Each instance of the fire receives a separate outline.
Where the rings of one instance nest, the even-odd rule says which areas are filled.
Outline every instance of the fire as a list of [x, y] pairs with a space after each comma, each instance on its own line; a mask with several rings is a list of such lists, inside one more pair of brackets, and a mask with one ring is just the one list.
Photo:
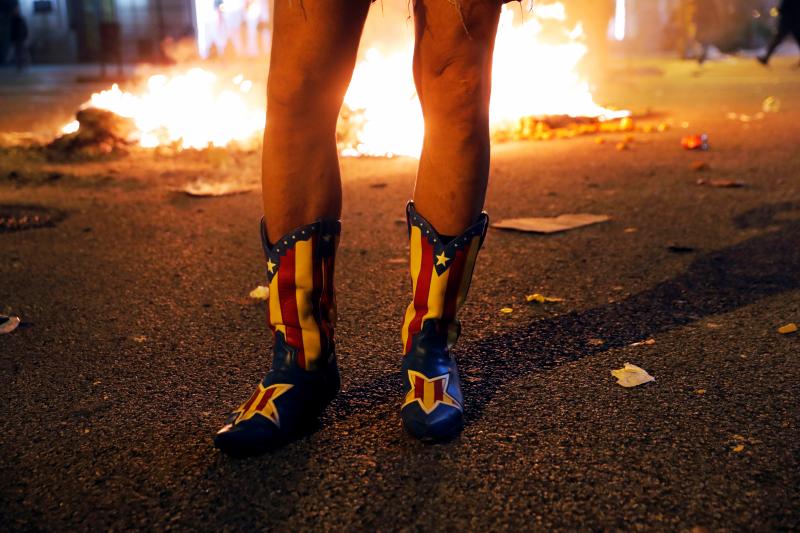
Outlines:
[[[138, 130], [138, 138], [134, 139], [143, 147], [150, 148], [162, 145], [176, 144], [184, 148], [204, 148], [209, 145], [221, 147], [236, 141], [246, 143], [258, 135], [263, 128], [263, 107], [252, 103], [247, 96], [254, 85], [241, 74], [225, 82], [212, 72], [199, 68], [193, 68], [184, 73], [168, 76], [161, 73], [148, 78], [144, 91], [138, 94], [121, 90], [117, 84], [106, 90], [92, 95], [89, 101], [82, 106], [104, 109], [133, 120]], [[62, 133], [70, 133], [78, 128], [73, 121], [62, 129]]]
[[[581, 26], [563, 32], [560, 42], [549, 42], [544, 35], [546, 24], [563, 24], [566, 19], [563, 4], [538, 5], [521, 23], [515, 23], [515, 12], [507, 6], [502, 13], [495, 48], [491, 111], [491, 125], [495, 132], [517, 128], [524, 117], [558, 115], [595, 118], [601, 121], [628, 116], [628, 111], [611, 111], [594, 102], [588, 82], [580, 77], [577, 67], [586, 52]], [[227, 145], [234, 141], [243, 142], [256, 138], [263, 129], [264, 104], [248, 97], [253, 85], [241, 75], [226, 81], [209, 71], [194, 67], [185, 73], [169, 76], [160, 74], [149, 77], [145, 90], [138, 94], [122, 91], [116, 84], [110, 89], [93, 95], [84, 106], [102, 108], [132, 119], [139, 131], [138, 142], [142, 147], [153, 147], [166, 144], [192, 148]], [[409, 35], [408, 44], [391, 54], [383, 54], [376, 49], [369, 49], [356, 66], [351, 84], [346, 94], [340, 126], [340, 153], [345, 156], [418, 156], [422, 145], [423, 120], [411, 73], [414, 43]], [[64, 134], [74, 130], [79, 125], [72, 123], [64, 127]]]

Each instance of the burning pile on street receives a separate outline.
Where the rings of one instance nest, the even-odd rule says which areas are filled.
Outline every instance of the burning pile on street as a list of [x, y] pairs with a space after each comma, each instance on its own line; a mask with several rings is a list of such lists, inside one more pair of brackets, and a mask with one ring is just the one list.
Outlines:
[[[196, 66], [182, 73], [152, 75], [139, 92], [124, 91], [116, 85], [92, 96], [72, 122], [62, 129], [63, 135], [51, 145], [60, 150], [79, 150], [103, 154], [129, 146], [146, 148], [167, 147], [174, 149], [238, 146], [248, 148], [257, 147], [263, 127], [264, 107], [263, 91], [253, 91], [254, 83], [241, 74], [227, 77]], [[491, 113], [492, 138], [495, 142], [565, 138], [600, 132], [632, 131], [636, 128], [629, 111], [604, 108], [594, 102], [588, 83], [578, 75], [578, 65], [586, 52], [580, 25], [572, 29], [564, 27], [558, 42], [551, 42], [542, 36], [545, 24], [565, 26], [566, 19], [563, 4], [540, 5], [519, 24], [512, 8], [505, 8], [501, 17], [495, 49]], [[369, 49], [358, 63], [346, 96], [338, 130], [339, 149], [342, 156], [418, 156], [422, 145], [423, 119], [411, 74], [413, 43], [409, 42], [392, 54], [383, 54], [376, 49]]]
[[124, 117], [109, 110], [93, 107], [89, 107], [78, 111], [75, 121], [80, 125], [76, 130], [63, 134], [50, 143], [47, 148], [54, 154], [72, 155], [79, 154], [89, 157], [96, 157], [115, 154], [121, 155], [126, 153], [126, 148], [133, 143], [138, 131], [136, 124], [131, 118]]

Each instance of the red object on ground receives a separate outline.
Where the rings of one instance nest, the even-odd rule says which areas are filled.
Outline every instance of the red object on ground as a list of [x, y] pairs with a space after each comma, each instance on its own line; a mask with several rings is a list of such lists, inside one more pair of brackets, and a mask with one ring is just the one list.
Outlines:
[[688, 150], [708, 150], [708, 138], [707, 134], [698, 134], [694, 135], [684, 136], [681, 140], [681, 146]]

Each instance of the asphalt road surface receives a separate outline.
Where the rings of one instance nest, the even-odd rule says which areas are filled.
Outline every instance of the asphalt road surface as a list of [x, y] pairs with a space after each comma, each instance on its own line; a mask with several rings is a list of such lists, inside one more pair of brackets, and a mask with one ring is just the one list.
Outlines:
[[[0, 337], [0, 523], [5, 530], [189, 529], [206, 530], [580, 530], [763, 531], [800, 528], [800, 333], [781, 335], [776, 329], [800, 318], [800, 73], [780, 58], [770, 70], [740, 59], [706, 66], [650, 61], [617, 73], [600, 93], [601, 101], [659, 112], [674, 126], [664, 133], [636, 133], [628, 151], [615, 150], [619, 134], [598, 145], [594, 137], [496, 146], [487, 209], [493, 219], [581, 212], [611, 215], [607, 223], [546, 237], [491, 229], [478, 265], [470, 298], [463, 312], [464, 334], [456, 349], [464, 381], [467, 425], [461, 437], [445, 445], [423, 445], [404, 435], [400, 422], [399, 325], [409, 294], [404, 226], [397, 221], [412, 190], [414, 160], [344, 160], [344, 234], [337, 266], [340, 313], [338, 342], [344, 389], [325, 414], [317, 431], [277, 452], [244, 461], [226, 458], [213, 449], [212, 438], [227, 412], [248, 396], [266, 368], [270, 346], [263, 306], [246, 297], [264, 278], [257, 227], [261, 203], [257, 192], [210, 199], [190, 198], [172, 190], [199, 176], [232, 175], [257, 180], [258, 155], [244, 153], [216, 166], [183, 156], [140, 155], [109, 162], [55, 164], [5, 152], [0, 163], [0, 203], [6, 211], [26, 204], [59, 210], [55, 227], [0, 233], [0, 307], [22, 318], [26, 326]], [[647, 370], [657, 381], [632, 389], [621, 388], [609, 373], [628, 361]], [[702, 154], [680, 148], [682, 134], [708, 132], [712, 149]], [[744, 122], [737, 114], [756, 115], [767, 95], [781, 99], [780, 111]], [[743, 188], [697, 186], [697, 178], [744, 180]], [[563, 303], [527, 304], [524, 295], [537, 292], [566, 299]], [[696, 160], [711, 166], [705, 173], [690, 168]]]

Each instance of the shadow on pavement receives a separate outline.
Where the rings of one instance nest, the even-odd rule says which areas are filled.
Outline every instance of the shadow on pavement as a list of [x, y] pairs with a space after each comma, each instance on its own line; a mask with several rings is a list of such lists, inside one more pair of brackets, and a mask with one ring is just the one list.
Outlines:
[[[641, 340], [689, 324], [707, 316], [729, 312], [769, 296], [800, 288], [800, 202], [763, 205], [735, 217], [732, 224], [739, 229], [762, 229], [764, 233], [727, 248], [699, 256], [683, 274], [615, 303], [536, 321], [506, 334], [460, 345], [457, 350], [460, 365], [478, 367], [482, 370], [480, 382], [464, 383], [467, 425], [476, 422], [492, 399], [496, 391], [510, 381], [535, 371], [544, 370]], [[369, 410], [391, 398], [400, 397], [401, 385], [399, 371], [343, 392], [331, 408], [339, 417]], [[606, 342], [595, 347], [588, 341], [599, 337]]]
[[[619, 302], [536, 321], [504, 335], [459, 345], [458, 356], [462, 366], [479, 366], [482, 370], [481, 381], [464, 384], [467, 424], [477, 423], [499, 389], [511, 381], [527, 375], [632, 343], [691, 323], [708, 316], [731, 311], [769, 296], [800, 288], [800, 203], [782, 203], [763, 206], [739, 215], [732, 222], [739, 229], [761, 229], [763, 233], [730, 247], [698, 257], [683, 274]], [[308, 490], [310, 448], [301, 443], [267, 454], [258, 460], [232, 461], [220, 456], [209, 464], [203, 482], [196, 489], [204, 493], [199, 500], [204, 502], [208, 491], [219, 506], [215, 511], [229, 523], [273, 523], [288, 520], [297, 510], [298, 498], [292, 495]], [[377, 407], [399, 398], [401, 391], [400, 372], [395, 372], [340, 393], [329, 411], [336, 418], [367, 414]], [[448, 478], [440, 461], [412, 446], [405, 455], [391, 457], [393, 461], [402, 461], [410, 471], [426, 472], [433, 479]], [[383, 480], [387, 494], [395, 493], [397, 478]], [[588, 340], [600, 337], [606, 342], [599, 346], [592, 346]], [[270, 494], [268, 486], [279, 491]]]

